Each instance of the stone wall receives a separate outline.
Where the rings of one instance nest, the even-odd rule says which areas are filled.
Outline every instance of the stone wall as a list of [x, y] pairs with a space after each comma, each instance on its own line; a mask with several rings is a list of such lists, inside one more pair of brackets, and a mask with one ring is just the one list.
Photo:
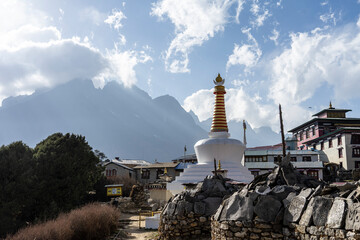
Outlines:
[[204, 179], [204, 181], [197, 184], [195, 188], [186, 190], [178, 194], [167, 203], [162, 212], [160, 218], [159, 235], [158, 239], [211, 239], [211, 217], [217, 210], [225, 196], [229, 196], [238, 190], [238, 186], [226, 182], [230, 179], [225, 179], [220, 176], [209, 176]]

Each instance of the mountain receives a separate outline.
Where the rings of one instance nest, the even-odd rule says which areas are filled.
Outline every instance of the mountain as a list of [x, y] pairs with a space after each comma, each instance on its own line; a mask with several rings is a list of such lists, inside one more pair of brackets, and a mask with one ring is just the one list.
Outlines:
[[110, 158], [117, 156], [121, 158], [168, 161], [182, 155], [185, 144], [189, 152], [194, 152], [192, 147], [198, 140], [207, 137], [207, 132], [195, 123], [191, 115], [182, 108], [175, 98], [168, 95], [152, 99], [147, 93], [136, 87], [127, 88], [115, 82], [110, 82], [102, 89], [96, 89], [90, 80], [74, 80], [65, 84], [52, 89], [39, 91], [29, 96], [12, 97], [4, 100], [0, 112], [1, 123], [0, 128], [0, 145], [20, 140], [32, 147], [54, 132], [69, 132], [84, 135], [92, 147], [103, 152]]
[[[269, 145], [273, 145], [277, 144], [281, 142], [281, 134], [275, 132], [269, 127], [264, 127], [256, 128], [252, 129], [250, 125], [247, 123], [246, 135], [247, 141], [247, 147], [264, 146]], [[243, 143], [243, 123], [232, 120], [228, 122], [228, 128], [231, 135], [230, 137], [241, 140]], [[210, 131], [211, 125], [212, 123], [212, 119], [208, 119], [198, 123], [204, 130]], [[195, 122], [198, 121], [196, 115], [190, 112]]]

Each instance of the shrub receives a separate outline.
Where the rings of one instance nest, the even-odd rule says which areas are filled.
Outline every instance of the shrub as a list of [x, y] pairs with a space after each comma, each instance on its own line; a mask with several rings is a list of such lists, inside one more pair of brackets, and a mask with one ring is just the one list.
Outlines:
[[100, 203], [93, 203], [72, 211], [66, 214], [62, 214], [56, 219], [40, 224], [35, 225], [19, 230], [15, 235], [6, 237], [6, 240], [46, 240], [50, 239], [55, 240], [99, 240], [104, 239], [116, 230], [117, 225], [120, 214], [118, 210], [112, 206], [99, 204]]

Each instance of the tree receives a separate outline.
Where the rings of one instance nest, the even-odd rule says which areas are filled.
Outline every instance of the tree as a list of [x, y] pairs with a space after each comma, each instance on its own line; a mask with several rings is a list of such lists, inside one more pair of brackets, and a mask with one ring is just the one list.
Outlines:
[[99, 159], [94, 153], [83, 136], [70, 134], [55, 133], [44, 140], [37, 145], [34, 150], [35, 171], [37, 180], [36, 194], [36, 208], [37, 215], [40, 219], [56, 217], [60, 212], [67, 211], [77, 206], [83, 204], [89, 191], [93, 189], [94, 184], [100, 179], [103, 170], [99, 163]]
[[31, 211], [29, 207], [32, 203], [32, 189], [34, 181], [32, 155], [34, 151], [22, 142], [14, 142], [7, 146], [0, 147], [0, 224], [0, 237], [4, 236], [7, 233], [12, 233], [27, 222], [33, 219]]

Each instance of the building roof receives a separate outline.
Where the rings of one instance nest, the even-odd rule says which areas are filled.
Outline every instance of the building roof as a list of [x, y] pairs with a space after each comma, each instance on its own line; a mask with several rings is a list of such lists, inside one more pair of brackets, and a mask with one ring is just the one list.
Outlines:
[[194, 154], [190, 154], [176, 158], [170, 161], [175, 162], [182, 160], [188, 160], [197, 159], [195, 152]]
[[110, 164], [114, 164], [121, 167], [131, 171], [133, 171], [135, 170], [125, 165], [118, 161], [119, 160], [113, 159], [115, 160], [110, 160], [109, 162], [105, 162], [104, 161], [103, 166], [106, 166]]
[[321, 115], [326, 112], [343, 112], [345, 113], [353, 110], [348, 109], [342, 109], [330, 108], [326, 108], [328, 109], [324, 109], [317, 113], [311, 116], [317, 116]]
[[360, 126], [360, 118], [314, 118], [310, 120], [290, 130], [287, 131], [289, 132], [293, 132], [293, 133], [315, 122], [331, 122], [335, 123], [352, 124], [359, 124]]
[[180, 162], [175, 168], [175, 170], [182, 170], [188, 167], [188, 165], [193, 165], [197, 163], [188, 163]]
[[138, 166], [134, 167], [134, 169], [138, 169], [145, 168], [145, 169], [152, 168], [174, 168], [180, 163], [167, 162], [163, 162], [165, 163], [156, 163], [148, 165], [142, 166]]
[[262, 150], [282, 150], [282, 143], [280, 143], [275, 145], [261, 146], [249, 148], [246, 148], [246, 151]]
[[150, 165], [151, 163], [147, 161], [143, 160], [133, 159], [114, 159], [116, 160], [120, 163], [124, 164], [137, 165]]

